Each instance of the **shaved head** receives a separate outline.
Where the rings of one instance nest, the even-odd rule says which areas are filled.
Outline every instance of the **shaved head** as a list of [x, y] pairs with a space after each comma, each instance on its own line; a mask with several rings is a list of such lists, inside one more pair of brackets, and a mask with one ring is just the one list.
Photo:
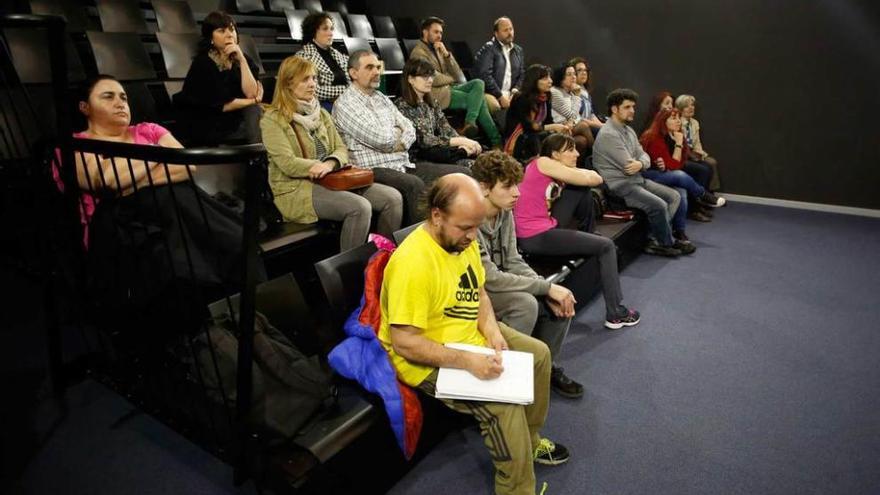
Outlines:
[[461, 173], [445, 175], [435, 181], [428, 193], [428, 212], [427, 227], [432, 236], [439, 245], [449, 252], [454, 253], [461, 252], [468, 248], [472, 241], [476, 239], [478, 229], [486, 214], [486, 207], [483, 201], [483, 196], [479, 185], [473, 178]]

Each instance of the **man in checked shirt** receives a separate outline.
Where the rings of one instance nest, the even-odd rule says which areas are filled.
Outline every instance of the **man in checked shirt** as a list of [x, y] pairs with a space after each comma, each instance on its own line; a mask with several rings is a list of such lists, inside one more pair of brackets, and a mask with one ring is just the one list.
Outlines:
[[348, 146], [351, 165], [373, 170], [375, 181], [395, 188], [402, 194], [405, 205], [403, 225], [409, 225], [423, 220], [424, 216], [419, 211], [420, 198], [427, 184], [444, 175], [457, 172], [469, 174], [468, 168], [457, 165], [431, 163], [425, 162], [411, 163], [408, 150], [417, 137], [411, 121], [401, 114], [389, 98], [377, 90], [380, 82], [380, 62], [372, 51], [358, 50], [349, 55], [348, 70], [353, 84], [334, 102], [332, 114], [338, 130]]

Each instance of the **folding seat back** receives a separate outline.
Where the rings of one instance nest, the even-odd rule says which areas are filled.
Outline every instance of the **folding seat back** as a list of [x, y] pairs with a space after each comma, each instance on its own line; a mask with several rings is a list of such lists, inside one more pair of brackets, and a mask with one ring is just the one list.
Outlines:
[[291, 38], [295, 40], [302, 40], [303, 35], [302, 30], [302, 21], [309, 15], [309, 11], [300, 9], [301, 10], [284, 10], [287, 20]]
[[198, 34], [200, 31], [189, 3], [181, 0], [153, 0], [152, 3], [156, 16], [159, 32], [179, 34], [194, 33]]
[[151, 34], [144, 15], [137, 0], [95, 0], [95, 4], [101, 21], [103, 31], [108, 33], [115, 32], [147, 34]]
[[402, 70], [405, 64], [406, 59], [397, 39], [391, 38], [376, 38], [375, 40], [380, 58], [383, 60], [385, 68], [389, 70]]
[[372, 30], [375, 36], [381, 38], [398, 38], [398, 34], [391, 17], [389, 16], [375, 15], [371, 16], [372, 22]]
[[296, 10], [293, 0], [269, 0], [268, 3], [269, 10], [275, 12], [283, 12], [286, 10]]
[[265, 8], [263, 4], [262, 0], [236, 0], [235, 3], [237, 12], [242, 13], [256, 13], [265, 11]]
[[88, 31], [87, 37], [95, 58], [96, 67], [100, 73], [113, 75], [121, 81], [142, 80], [148, 80], [157, 78], [150, 56], [140, 39], [140, 35], [133, 33], [108, 33], [93, 31]]
[[370, 257], [378, 250], [373, 243], [368, 243], [316, 263], [315, 268], [327, 299], [330, 328], [330, 334], [327, 338], [332, 346], [341, 341], [344, 337], [342, 326], [349, 315], [359, 306], [364, 288], [364, 270]]
[[449, 43], [449, 48], [459, 65], [463, 70], [468, 71], [474, 66], [474, 54], [467, 42], [463, 41], [453, 41]]
[[324, 11], [323, 5], [322, 7], [320, 0], [296, 0], [297, 7], [300, 9], [306, 10], [310, 12], [320, 12]]
[[324, 0], [322, 3], [325, 10], [330, 11], [335, 11], [347, 16], [350, 13], [348, 3], [344, 0]]
[[417, 39], [421, 38], [421, 31], [416, 21], [409, 17], [399, 17], [394, 19], [394, 23], [398, 36], [404, 39], [408, 38]]
[[156, 34], [161, 50], [168, 77], [172, 79], [182, 79], [186, 77], [194, 58], [198, 52], [198, 43], [202, 36], [192, 33], [170, 33], [161, 31]]
[[73, 33], [82, 33], [86, 31], [99, 28], [94, 21], [90, 19], [84, 5], [80, 2], [75, 0], [30, 0], [30, 6], [32, 14], [51, 15], [57, 15], [63, 17], [67, 22], [67, 31]]
[[373, 51], [369, 43], [366, 39], [346, 37], [343, 40], [345, 45], [347, 53], [350, 54], [358, 50], [366, 50]]
[[393, 233], [393, 239], [395, 243], [399, 246], [410, 234], [418, 228], [422, 226], [423, 222], [420, 222], [398, 230]]
[[239, 34], [239, 43], [243, 52], [255, 62], [259, 70], [259, 74], [254, 74], [257, 76], [265, 74], [265, 71], [258, 47], [253, 37], [246, 34]]
[[[45, 42], [47, 35], [45, 29], [6, 28], [3, 32], [16, 73], [23, 84], [47, 84], [53, 82], [49, 65], [49, 51]], [[65, 50], [67, 55], [68, 77], [68, 82], [79, 82], [85, 80], [86, 76], [82, 62], [71, 40], [68, 37], [65, 41]]]
[[406, 54], [407, 60], [412, 51], [419, 42], [419, 39], [405, 38], [402, 41], [406, 51]]
[[370, 39], [374, 38], [373, 30], [366, 15], [360, 14], [350, 14], [346, 16], [348, 21], [349, 26], [351, 29], [350, 36], [357, 38]]

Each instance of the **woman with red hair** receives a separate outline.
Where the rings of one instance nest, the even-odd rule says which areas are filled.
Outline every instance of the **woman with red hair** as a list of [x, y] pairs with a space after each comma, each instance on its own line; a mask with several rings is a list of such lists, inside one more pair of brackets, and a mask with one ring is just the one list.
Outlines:
[[642, 133], [648, 130], [657, 114], [662, 110], [671, 110], [674, 106], [674, 96], [668, 91], [660, 91], [654, 95], [648, 108], [648, 111], [642, 126]]
[[[641, 136], [640, 143], [651, 160], [651, 168], [642, 172], [644, 177], [664, 185], [685, 190], [687, 194], [682, 194], [682, 204], [673, 220], [674, 237], [685, 241], [683, 213], [688, 211], [688, 196], [694, 198], [698, 204], [710, 207], [719, 207], [725, 204], [724, 198], [717, 197], [707, 190], [682, 170], [687, 156], [687, 148], [681, 128], [682, 124], [678, 110], [674, 109], [661, 109], [656, 115], [647, 130]], [[698, 205], [691, 203], [691, 218], [701, 221], [710, 221], [710, 217], [698, 210]]]

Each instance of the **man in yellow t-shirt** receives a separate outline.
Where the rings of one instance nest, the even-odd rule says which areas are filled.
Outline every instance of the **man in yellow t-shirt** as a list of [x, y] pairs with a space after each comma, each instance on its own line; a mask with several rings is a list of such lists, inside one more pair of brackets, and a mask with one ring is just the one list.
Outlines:
[[[437, 180], [428, 193], [428, 218], [423, 225], [415, 229], [392, 255], [385, 269], [380, 301], [382, 320], [379, 337], [402, 381], [434, 397], [438, 367], [463, 368], [482, 380], [496, 378], [504, 371], [500, 351], [508, 348], [534, 354], [534, 402], [529, 405], [440, 399], [446, 406], [476, 418], [495, 467], [495, 494], [535, 494], [534, 462], [555, 466], [567, 462], [569, 455], [566, 448], [538, 435], [547, 415], [551, 358], [546, 344], [496, 321], [490, 300], [483, 286], [485, 275], [475, 238], [486, 213], [479, 184], [464, 174], [449, 174]], [[446, 348], [443, 344], [451, 342], [488, 346], [497, 350], [495, 355], [483, 355]]]

